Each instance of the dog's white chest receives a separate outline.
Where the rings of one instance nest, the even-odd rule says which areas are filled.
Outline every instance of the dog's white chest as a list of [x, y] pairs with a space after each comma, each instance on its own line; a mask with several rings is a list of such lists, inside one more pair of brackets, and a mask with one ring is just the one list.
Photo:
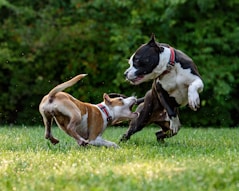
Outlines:
[[179, 65], [181, 64], [176, 64], [174, 69], [170, 71], [171, 72], [165, 75], [161, 78], [158, 78], [156, 82], [161, 84], [164, 90], [166, 90], [170, 97], [174, 97], [177, 103], [182, 106], [186, 105], [188, 102], [188, 88], [190, 84], [191, 84], [195, 77], [195, 75], [191, 74], [190, 69], [184, 69]]

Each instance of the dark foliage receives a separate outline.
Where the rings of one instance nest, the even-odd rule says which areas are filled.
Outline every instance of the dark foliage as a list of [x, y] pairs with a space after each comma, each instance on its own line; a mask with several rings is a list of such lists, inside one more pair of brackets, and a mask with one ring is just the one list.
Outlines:
[[81, 100], [96, 103], [101, 102], [103, 93], [117, 92], [127, 95], [134, 94], [141, 98], [151, 86], [151, 82], [136, 86], [132, 86], [124, 80], [123, 71], [128, 67], [127, 60], [140, 44], [147, 42], [152, 32], [156, 35], [158, 41], [167, 43], [183, 51], [191, 57], [197, 65], [204, 81], [205, 85], [204, 91], [201, 95], [202, 106], [199, 112], [193, 112], [186, 108], [181, 108], [181, 117], [183, 125], [200, 126], [239, 126], [239, 101], [238, 97], [239, 81], [238, 77], [239, 69], [239, 35], [238, 14], [239, 4], [237, 0], [224, 1], [220, 0], [199, 0], [159, 1], [151, 0], [145, 1], [127, 0], [123, 1], [107, 0], [84, 1], [80, 0], [44, 0], [40, 1], [24, 0], [0, 0], [0, 93], [0, 124], [38, 124], [42, 122], [38, 110], [38, 106], [41, 99], [54, 86], [80, 73], [88, 73], [87, 77], [78, 84], [67, 90], [70, 93]]

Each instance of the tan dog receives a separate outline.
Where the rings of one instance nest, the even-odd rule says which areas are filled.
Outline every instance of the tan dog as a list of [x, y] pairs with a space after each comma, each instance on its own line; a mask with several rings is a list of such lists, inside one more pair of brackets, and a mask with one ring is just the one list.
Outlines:
[[67, 93], [61, 91], [73, 85], [81, 79], [87, 75], [85, 74], [81, 74], [64, 83], [61, 84], [52, 89], [42, 100], [39, 106], [39, 110], [43, 118], [44, 123], [45, 127], [45, 138], [50, 140], [52, 144], [57, 144], [59, 141], [52, 136], [51, 129], [52, 123], [54, 119], [59, 127], [76, 140], [79, 145], [85, 145], [89, 144], [97, 146], [118, 147], [115, 143], [102, 139], [102, 134], [107, 125], [110, 125], [122, 120], [128, 119], [132, 119], [139, 116], [139, 114], [131, 111], [132, 107], [136, 102], [136, 97], [130, 97], [125, 99], [121, 97], [111, 98], [106, 94], [103, 95], [103, 102], [97, 105], [92, 104], [88, 103], [83, 103]]

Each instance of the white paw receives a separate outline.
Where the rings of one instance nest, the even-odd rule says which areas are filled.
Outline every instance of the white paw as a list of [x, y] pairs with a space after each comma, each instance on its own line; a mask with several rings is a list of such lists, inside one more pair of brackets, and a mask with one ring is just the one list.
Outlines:
[[120, 148], [116, 143], [110, 141], [106, 141], [106, 142], [105, 146], [109, 148], [109, 147], [113, 147], [117, 149]]
[[107, 147], [109, 147], [120, 148], [116, 143], [111, 142]]
[[195, 111], [200, 107], [200, 101], [199, 94], [196, 92], [192, 92], [194, 93], [190, 93], [188, 99], [188, 103], [190, 108]]
[[170, 129], [171, 129], [173, 134], [177, 134], [177, 133], [179, 130], [181, 125], [178, 117], [172, 117], [170, 120]]
[[200, 107], [200, 100], [198, 92], [201, 92], [203, 89], [203, 82], [199, 78], [195, 80], [188, 88], [188, 103], [190, 108], [195, 111]]

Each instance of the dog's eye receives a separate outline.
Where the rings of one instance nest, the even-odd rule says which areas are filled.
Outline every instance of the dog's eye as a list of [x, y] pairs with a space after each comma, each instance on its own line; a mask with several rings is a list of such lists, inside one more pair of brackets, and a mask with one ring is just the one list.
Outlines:
[[117, 99], [119, 100], [118, 101], [121, 103], [125, 102], [122, 100], [125, 100], [121, 97]]
[[118, 104], [120, 105], [124, 105], [124, 100], [121, 96], [119, 99], [118, 97]]

